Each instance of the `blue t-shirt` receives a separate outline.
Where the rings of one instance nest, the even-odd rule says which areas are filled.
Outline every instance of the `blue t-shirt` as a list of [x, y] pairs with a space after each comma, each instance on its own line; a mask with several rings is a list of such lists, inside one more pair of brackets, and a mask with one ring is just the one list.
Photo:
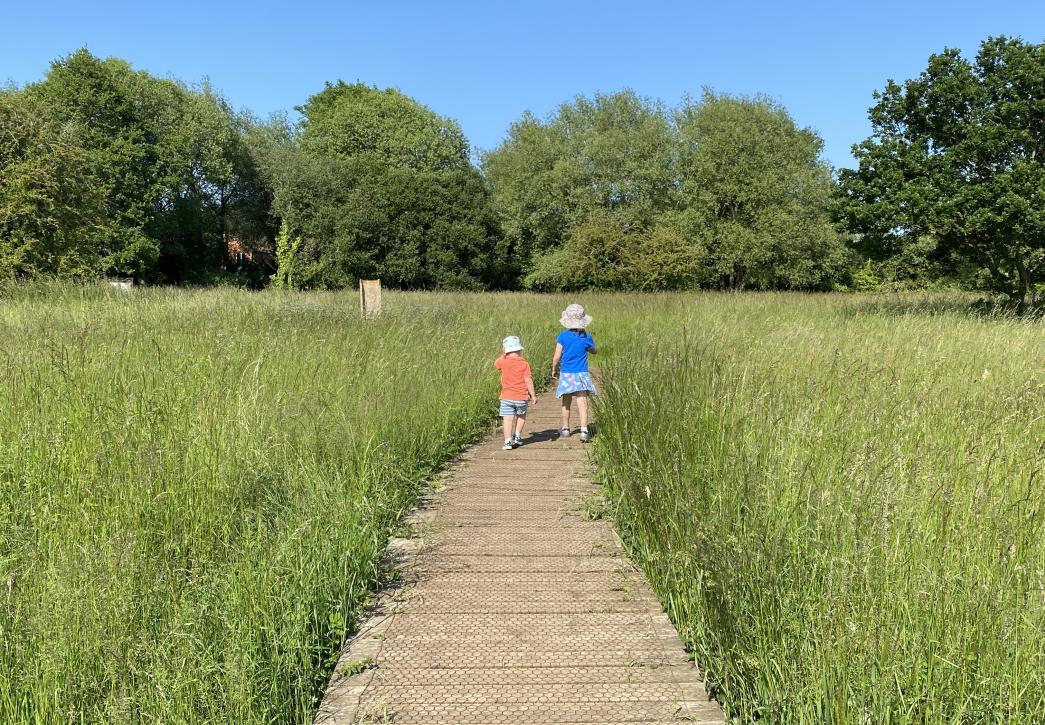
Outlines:
[[588, 352], [596, 347], [592, 336], [586, 332], [579, 333], [572, 330], [563, 330], [557, 337], [556, 342], [562, 345], [563, 349], [560, 368], [562, 373], [573, 373], [588, 372]]

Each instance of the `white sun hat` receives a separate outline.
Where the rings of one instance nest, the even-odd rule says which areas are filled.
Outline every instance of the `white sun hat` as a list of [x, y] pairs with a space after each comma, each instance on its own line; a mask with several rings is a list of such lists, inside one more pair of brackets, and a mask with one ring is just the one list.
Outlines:
[[514, 335], [511, 335], [504, 338], [503, 343], [503, 347], [504, 353], [508, 353], [520, 351], [524, 349], [519, 337]]
[[564, 310], [560, 319], [560, 324], [567, 329], [583, 329], [592, 323], [592, 317], [586, 314], [584, 308], [579, 304], [571, 304]]

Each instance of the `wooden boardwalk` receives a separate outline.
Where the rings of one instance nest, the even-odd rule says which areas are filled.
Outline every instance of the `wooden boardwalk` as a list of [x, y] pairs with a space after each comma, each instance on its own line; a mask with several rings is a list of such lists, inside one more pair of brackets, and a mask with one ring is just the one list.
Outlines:
[[438, 723], [448, 725], [514, 723], [724, 723], [720, 707], [709, 698], [673, 627], [643, 577], [623, 553], [608, 521], [584, 519], [585, 500], [598, 489], [587, 478], [585, 445], [576, 437], [556, 439], [558, 404], [550, 394], [530, 412], [524, 446], [503, 452], [499, 434], [465, 454], [409, 521], [415, 537], [392, 541], [402, 578], [379, 598], [342, 654], [315, 720], [322, 725]]

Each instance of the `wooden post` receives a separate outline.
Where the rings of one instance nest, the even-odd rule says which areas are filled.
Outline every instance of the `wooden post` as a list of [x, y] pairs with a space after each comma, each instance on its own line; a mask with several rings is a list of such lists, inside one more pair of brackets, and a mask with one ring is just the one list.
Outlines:
[[365, 319], [369, 319], [377, 316], [381, 313], [381, 287], [380, 280], [361, 280], [359, 283], [361, 312]]

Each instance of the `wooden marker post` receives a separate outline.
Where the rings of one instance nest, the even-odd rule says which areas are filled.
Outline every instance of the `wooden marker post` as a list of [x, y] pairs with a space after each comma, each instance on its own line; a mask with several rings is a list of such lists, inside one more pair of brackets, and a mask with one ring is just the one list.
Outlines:
[[379, 279], [375, 280], [363, 280], [361, 279], [359, 283], [361, 312], [365, 319], [373, 318], [379, 315], [381, 311], [381, 284]]

